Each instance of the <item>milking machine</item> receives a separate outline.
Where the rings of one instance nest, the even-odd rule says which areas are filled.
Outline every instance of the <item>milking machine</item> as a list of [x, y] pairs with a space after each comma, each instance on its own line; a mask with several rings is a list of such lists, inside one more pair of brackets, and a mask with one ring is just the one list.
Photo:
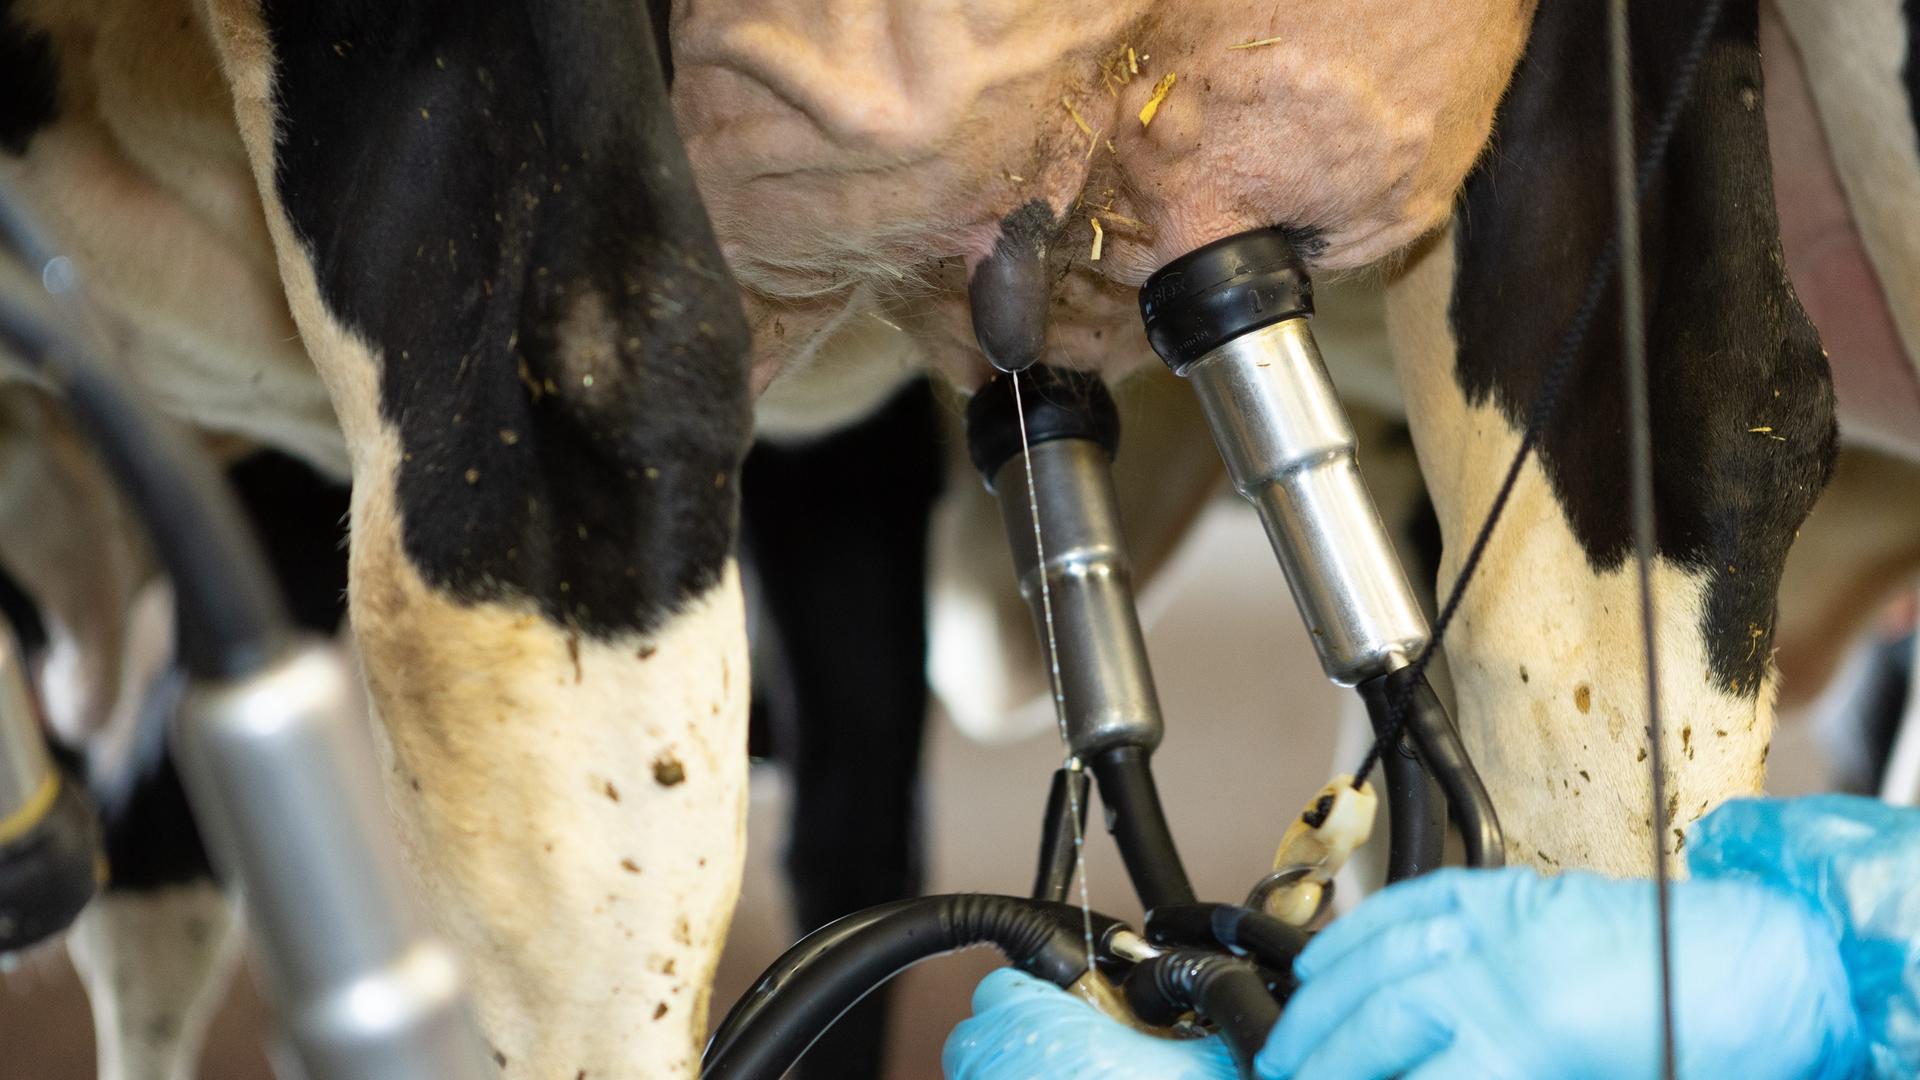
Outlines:
[[[969, 451], [1002, 511], [1020, 590], [1029, 603], [1050, 671], [1066, 757], [1047, 799], [1032, 897], [953, 895], [902, 901], [857, 913], [814, 932], [776, 961], [721, 1022], [703, 1060], [703, 1077], [777, 1078], [846, 1009], [911, 963], [970, 945], [994, 944], [1014, 966], [1075, 992], [1126, 1023], [1175, 1036], [1219, 1032], [1245, 1076], [1292, 989], [1291, 963], [1329, 907], [1334, 872], [1371, 831], [1375, 797], [1365, 777], [1335, 777], [1284, 830], [1274, 864], [1239, 904], [1199, 903], [1185, 873], [1154, 784], [1149, 759], [1166, 732], [1132, 594], [1131, 571], [1108, 469], [1121, 437], [1114, 404], [1097, 376], [1033, 366], [988, 382], [967, 408]], [[1472, 867], [1498, 866], [1505, 860], [1501, 826], [1454, 728], [1415, 661], [1428, 644], [1429, 630], [1357, 469], [1354, 437], [1310, 332], [1311, 281], [1284, 231], [1268, 228], [1209, 244], [1156, 272], [1140, 293], [1149, 340], [1172, 369], [1193, 384], [1234, 485], [1256, 508], [1329, 678], [1360, 693], [1386, 745], [1381, 762], [1391, 815], [1389, 881], [1438, 867], [1450, 811]], [[1093, 785], [1131, 882], [1148, 913], [1140, 930], [1067, 901]]]
[[[22, 261], [48, 287], [47, 312], [0, 294], [0, 343], [62, 401], [92, 441], [142, 523], [175, 591], [180, 659], [193, 682], [171, 735], [191, 807], [216, 866], [245, 899], [264, 984], [292, 1053], [276, 1055], [280, 1073], [322, 1080], [414, 1080], [498, 1075], [484, 1055], [452, 950], [429, 934], [407, 884], [355, 706], [356, 684], [334, 651], [293, 637], [273, 580], [230, 495], [203, 459], [178, 447], [163, 423], [117, 385], [90, 345], [97, 333], [69, 261], [58, 256], [25, 219], [12, 195], [0, 187], [0, 248]], [[74, 787], [52, 767], [15, 653], [7, 652], [0, 675], [0, 952], [41, 941], [69, 924], [104, 873], [95, 825]]]
[[67, 927], [93, 897], [104, 876], [99, 824], [83, 792], [54, 763], [41, 732], [41, 724], [22, 655], [10, 630], [0, 630], [0, 956], [34, 944]]

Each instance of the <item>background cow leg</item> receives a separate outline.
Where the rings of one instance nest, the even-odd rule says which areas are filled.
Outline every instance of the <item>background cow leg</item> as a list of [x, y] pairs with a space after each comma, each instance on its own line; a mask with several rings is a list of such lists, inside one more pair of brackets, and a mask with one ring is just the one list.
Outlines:
[[68, 947], [86, 988], [94, 1020], [100, 1080], [191, 1080], [198, 1075], [199, 1056], [208, 1026], [226, 994], [240, 954], [241, 922], [232, 903], [209, 878], [194, 882], [151, 889], [109, 891], [88, 907], [69, 933]]
[[[743, 473], [743, 540], [757, 569], [768, 616], [777, 628], [792, 698], [772, 704], [776, 754], [790, 772], [793, 794], [785, 865], [802, 934], [850, 912], [920, 892], [922, 877], [918, 807], [920, 753], [926, 712], [926, 579], [928, 523], [943, 480], [933, 393], [925, 381], [916, 381], [864, 421], [844, 431], [796, 444], [759, 443]], [[809, 1050], [803, 1068], [806, 1075], [850, 1080], [879, 1076], [885, 1047], [888, 993], [870, 995]]]

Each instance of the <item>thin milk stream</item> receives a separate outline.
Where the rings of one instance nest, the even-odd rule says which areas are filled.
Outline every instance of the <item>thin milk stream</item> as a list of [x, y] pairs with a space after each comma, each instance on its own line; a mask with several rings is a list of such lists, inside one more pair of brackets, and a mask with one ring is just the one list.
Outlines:
[[[1010, 375], [1020, 433], [1030, 516], [1033, 525], [1036, 561], [1038, 567], [1046, 643], [1049, 662], [1049, 681], [1065, 760], [1062, 766], [1072, 773], [1079, 773], [1084, 766], [1071, 752], [1061, 682], [1058, 650], [1051, 603], [1050, 576], [1043, 543], [1019, 377], [1018, 373]], [[1072, 824], [1075, 859], [1075, 876], [1078, 882], [1087, 968], [1090, 974], [1095, 968], [1090, 903], [1084, 854], [1084, 836], [1076, 785], [1070, 781], [1066, 786]]]

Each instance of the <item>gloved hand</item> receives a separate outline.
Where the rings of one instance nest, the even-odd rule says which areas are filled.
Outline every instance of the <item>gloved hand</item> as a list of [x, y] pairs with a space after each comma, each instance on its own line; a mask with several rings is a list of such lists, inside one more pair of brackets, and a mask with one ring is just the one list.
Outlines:
[[1787, 800], [1737, 800], [1721, 806], [1695, 826], [1686, 851], [1695, 879], [1747, 880], [1767, 884], [1809, 900], [1839, 932], [1840, 950], [1877, 1077], [1887, 1080], [1920, 1076], [1920, 808], [1898, 807], [1856, 796], [1823, 795]]
[[1238, 1075], [1228, 1049], [1219, 1039], [1177, 1040], [1154, 1037], [1129, 1029], [1055, 986], [1008, 967], [989, 973], [972, 996], [974, 1015], [956, 1027], [945, 1043], [941, 1062], [949, 1080], [1027, 1080], [1036, 1076], [1054, 1080], [1233, 1080]]
[[[1320, 934], [1295, 962], [1302, 984], [1256, 1062], [1262, 1078], [1310, 1080], [1544, 1080], [1548, 1078], [1646, 1078], [1660, 1075], [1660, 1026], [1654, 889], [1648, 881], [1617, 881], [1579, 872], [1546, 879], [1528, 868], [1492, 872], [1447, 870], [1387, 889]], [[1866, 1053], [1833, 930], [1800, 898], [1747, 881], [1675, 882], [1672, 895], [1678, 1070], [1683, 1079], [1828, 1080], [1862, 1075]]]

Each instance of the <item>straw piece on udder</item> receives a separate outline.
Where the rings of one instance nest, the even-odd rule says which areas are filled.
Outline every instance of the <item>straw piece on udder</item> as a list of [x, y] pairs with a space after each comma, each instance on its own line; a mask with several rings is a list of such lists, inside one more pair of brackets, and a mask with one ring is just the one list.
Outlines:
[[1177, 73], [1170, 72], [1155, 85], [1151, 96], [1139, 112], [1138, 117], [1144, 128], [1151, 123], [1161, 104], [1172, 88], [1177, 78]]
[[1093, 237], [1090, 255], [1090, 261], [1096, 262], [1100, 260], [1103, 248], [1104, 232], [1100, 219], [1096, 217], [1089, 218], [1093, 232]]
[[1070, 100], [1063, 96], [1061, 100], [1063, 105], [1080, 130], [1091, 139], [1095, 134], [1093, 130], [1084, 119]]

